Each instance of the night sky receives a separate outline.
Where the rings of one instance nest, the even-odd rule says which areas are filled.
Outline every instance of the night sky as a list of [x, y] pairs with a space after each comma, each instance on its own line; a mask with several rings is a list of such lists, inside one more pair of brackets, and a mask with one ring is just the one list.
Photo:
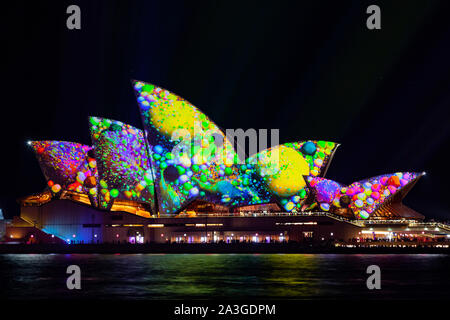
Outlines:
[[[20, 214], [16, 198], [44, 190], [45, 182], [32, 150], [25, 145], [27, 140], [64, 140], [90, 144], [87, 117], [91, 115], [112, 118], [142, 128], [137, 105], [130, 80], [137, 79], [153, 83], [176, 93], [198, 107], [222, 128], [280, 128], [280, 143], [310, 139], [335, 141], [341, 144], [328, 170], [327, 178], [348, 183], [380, 174], [407, 171], [427, 172], [404, 200], [407, 205], [431, 218], [450, 219], [448, 159], [450, 144], [450, 26], [448, 1], [244, 1], [71, 1], [17, 1], [2, 5], [1, 34], [2, 51], [7, 54], [2, 59], [1, 141], [2, 182], [0, 186], [0, 206], [7, 217]], [[366, 29], [366, 7], [375, 3], [381, 7], [382, 30]], [[81, 7], [81, 30], [67, 30], [66, 7], [75, 3]]]

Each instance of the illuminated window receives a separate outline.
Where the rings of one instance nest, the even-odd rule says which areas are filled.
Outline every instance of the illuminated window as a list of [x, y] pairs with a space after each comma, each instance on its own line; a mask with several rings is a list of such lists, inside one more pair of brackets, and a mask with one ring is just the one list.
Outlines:
[[304, 231], [303, 233], [303, 237], [306, 238], [312, 238], [313, 236], [313, 232], [311, 231]]

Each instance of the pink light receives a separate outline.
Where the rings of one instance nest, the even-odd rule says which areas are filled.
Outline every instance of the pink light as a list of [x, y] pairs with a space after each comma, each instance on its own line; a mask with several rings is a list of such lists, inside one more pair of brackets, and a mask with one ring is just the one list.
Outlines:
[[119, 234], [116, 234], [117, 239], [119, 236]]

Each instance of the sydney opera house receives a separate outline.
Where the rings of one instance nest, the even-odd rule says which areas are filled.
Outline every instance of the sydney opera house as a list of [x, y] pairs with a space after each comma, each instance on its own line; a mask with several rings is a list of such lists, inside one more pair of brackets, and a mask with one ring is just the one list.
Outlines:
[[337, 142], [306, 140], [271, 147], [244, 159], [232, 140], [201, 111], [187, 101], [163, 88], [135, 80], [133, 84], [143, 124], [143, 130], [118, 121], [97, 117], [89, 117], [92, 145], [61, 141], [30, 141], [29, 144], [36, 156], [47, 184], [43, 191], [20, 199], [21, 213], [7, 229], [6, 236], [10, 241], [88, 243], [219, 242], [251, 241], [255, 242], [347, 240], [352, 239], [413, 237], [434, 238], [447, 235], [445, 226], [436, 225], [432, 227], [423, 221], [425, 216], [402, 204], [402, 199], [425, 173], [403, 172], [384, 174], [346, 185], [324, 178], [338, 146]]

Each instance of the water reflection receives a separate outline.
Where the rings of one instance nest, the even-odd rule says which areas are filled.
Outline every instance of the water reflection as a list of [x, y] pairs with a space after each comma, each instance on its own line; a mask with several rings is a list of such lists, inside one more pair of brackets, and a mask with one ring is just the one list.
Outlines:
[[[450, 265], [450, 258], [446, 255], [333, 255], [301, 254], [127, 254], [116, 255], [95, 254], [10, 254], [0, 256], [0, 292], [3, 297], [33, 299], [50, 298], [67, 299], [76, 298], [117, 299], [209, 299], [213, 298], [228, 299], [266, 298], [275, 299], [331, 299], [354, 298], [445, 298], [450, 296], [447, 288], [450, 284], [448, 273]], [[72, 264], [79, 265], [82, 271], [82, 290], [66, 290], [66, 267]], [[365, 282], [367, 277], [365, 270], [371, 264], [378, 264], [382, 271], [382, 290], [367, 290]]]

